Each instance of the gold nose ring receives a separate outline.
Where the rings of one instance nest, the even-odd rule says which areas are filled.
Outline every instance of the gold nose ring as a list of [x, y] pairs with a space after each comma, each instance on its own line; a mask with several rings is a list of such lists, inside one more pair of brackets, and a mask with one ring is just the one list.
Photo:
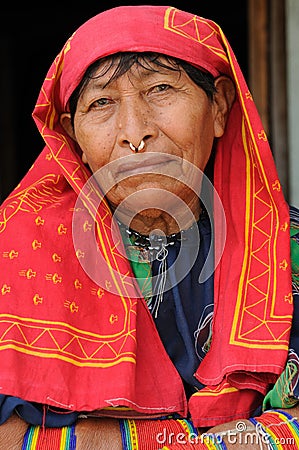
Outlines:
[[145, 147], [145, 143], [144, 140], [141, 140], [140, 144], [137, 147], [135, 146], [130, 142], [129, 145], [130, 149], [136, 153], [138, 153], [138, 151], [140, 151]]

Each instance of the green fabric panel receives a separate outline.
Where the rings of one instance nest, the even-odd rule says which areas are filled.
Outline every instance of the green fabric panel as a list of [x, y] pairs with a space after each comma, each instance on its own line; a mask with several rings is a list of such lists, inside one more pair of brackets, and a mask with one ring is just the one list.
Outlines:
[[263, 402], [263, 410], [274, 408], [288, 408], [292, 407], [298, 403], [298, 400], [292, 396], [292, 381], [296, 375], [297, 371], [297, 367], [289, 360], [285, 369], [276, 382], [274, 386], [266, 395]]
[[147, 302], [152, 296], [151, 271], [151, 266], [150, 262], [147, 257], [147, 251], [143, 250], [138, 247], [134, 245], [134, 237], [129, 235], [122, 229], [120, 229], [128, 258], [142, 294]]
[[[292, 279], [299, 287], [299, 246], [297, 241], [293, 238], [291, 238], [291, 250], [292, 270]], [[299, 231], [299, 230], [297, 231], [298, 233]]]

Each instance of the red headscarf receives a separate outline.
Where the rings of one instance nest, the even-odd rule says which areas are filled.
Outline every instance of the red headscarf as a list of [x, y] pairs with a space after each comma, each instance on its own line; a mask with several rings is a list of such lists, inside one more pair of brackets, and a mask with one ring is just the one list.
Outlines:
[[92, 213], [82, 226], [88, 235], [94, 217], [99, 240], [99, 248], [108, 268], [104, 272], [105, 288], [99, 287], [82, 269], [79, 259], [85, 257], [84, 250], [75, 252], [72, 239], [72, 217], [77, 197], [90, 174], [82, 163], [74, 143], [59, 125], [59, 115], [67, 109], [69, 97], [80, 81], [87, 67], [97, 59], [121, 51], [153, 51], [180, 58], [217, 76], [224, 73], [233, 79], [237, 90], [237, 97], [229, 117], [225, 134], [217, 143], [214, 184], [223, 204], [227, 222], [227, 237], [224, 252], [215, 273], [215, 305], [212, 345], [195, 375], [206, 387], [191, 397], [189, 406], [195, 425], [206, 426], [242, 417], [248, 417], [260, 402], [268, 387], [282, 371], [286, 362], [292, 314], [288, 207], [283, 196], [267, 138], [252, 98], [232, 50], [219, 26], [209, 20], [167, 6], [122, 6], [101, 13], [83, 24], [67, 42], [51, 66], [40, 92], [33, 116], [46, 145], [29, 172], [2, 205], [0, 212], [0, 261], [1, 265], [0, 296], [0, 379], [1, 393], [72, 410], [94, 410], [120, 405], [144, 414], [187, 413], [187, 405], [180, 377], [165, 352], [145, 303], [138, 298], [136, 284], [126, 281], [132, 270], [119, 251], [121, 244], [112, 246], [111, 227], [112, 216], [104, 200], [95, 214], [93, 196], [84, 195], [85, 206]]

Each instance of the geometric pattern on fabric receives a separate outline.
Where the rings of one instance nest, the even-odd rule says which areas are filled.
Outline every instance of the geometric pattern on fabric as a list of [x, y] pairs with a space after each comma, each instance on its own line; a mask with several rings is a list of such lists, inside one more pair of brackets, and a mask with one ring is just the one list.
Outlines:
[[[238, 299], [231, 336], [231, 342], [239, 345], [243, 343], [252, 347], [261, 347], [266, 348], [268, 342], [271, 349], [274, 345], [280, 348], [288, 348], [288, 332], [291, 326], [291, 315], [282, 316], [275, 308], [277, 278], [273, 274], [275, 274], [278, 266], [281, 271], [286, 271], [288, 264], [286, 260], [277, 261], [274, 251], [278, 233], [288, 232], [288, 224], [281, 224], [280, 229], [275, 227], [277, 213], [275, 204], [272, 200], [271, 190], [281, 190], [281, 186], [278, 180], [269, 187], [262, 169], [254, 158], [253, 148], [254, 144], [250, 138], [249, 141], [243, 128], [243, 138], [247, 161], [247, 170], [246, 217], [245, 223], [248, 228], [245, 233], [247, 240], [245, 248], [243, 271], [240, 281]], [[284, 301], [292, 304], [293, 300], [291, 292], [285, 295]], [[258, 139], [267, 140], [264, 130], [258, 135]], [[254, 295], [249, 295], [251, 290], [255, 290]], [[254, 302], [250, 301], [254, 297]]]
[[17, 350], [21, 352], [37, 356], [47, 356], [61, 359], [76, 365], [83, 366], [105, 367], [114, 365], [122, 361], [134, 361], [134, 356], [125, 351], [127, 340], [130, 339], [130, 332], [115, 339], [100, 339], [100, 336], [90, 333], [85, 333], [81, 330], [74, 328], [62, 323], [43, 322], [26, 319], [19, 317], [7, 315], [0, 317], [0, 346], [2, 349], [9, 348]]
[[[228, 62], [227, 56], [223, 48], [215, 46], [215, 35], [218, 35], [217, 30], [208, 23], [203, 19], [195, 15], [188, 20], [186, 20], [184, 16], [183, 20], [181, 19], [181, 15], [179, 10], [171, 7], [167, 9], [165, 16], [164, 27], [168, 30], [176, 33], [187, 38], [195, 41], [207, 47], [211, 51], [221, 58], [226, 62]], [[204, 30], [206, 31], [199, 31], [199, 29]]]
[[[53, 173], [41, 177], [25, 188], [11, 195], [0, 212], [0, 234], [4, 233], [10, 222], [16, 214], [21, 214], [33, 222], [32, 235], [27, 234], [23, 239], [21, 248], [13, 246], [0, 254], [6, 262], [8, 282], [4, 277], [5, 282], [0, 287], [0, 296], [7, 301], [11, 298], [12, 303], [17, 295], [12, 284], [13, 274], [22, 285], [20, 291], [29, 292], [33, 280], [41, 279], [45, 280], [38, 290], [32, 293], [32, 303], [36, 309], [47, 303], [49, 297], [56, 295], [64, 283], [63, 268], [58, 269], [63, 263], [62, 248], [71, 230], [69, 225], [62, 223], [59, 215], [48, 224], [49, 218], [42, 208], [61, 206], [62, 198], [61, 176]], [[135, 306], [135, 300], [120, 300], [114, 301], [114, 308], [118, 303], [118, 310], [105, 309], [106, 315], [102, 309], [98, 310], [112, 328], [107, 333], [103, 333], [100, 329], [88, 332], [80, 328], [80, 321], [75, 325], [70, 326], [62, 320], [58, 321], [54, 319], [40, 320], [8, 313], [0, 314], [0, 350], [13, 349], [22, 353], [51, 358], [57, 358], [81, 366], [108, 367], [123, 361], [135, 362], [136, 356], [130, 349], [135, 346], [135, 327], [134, 322], [126, 319]], [[83, 297], [89, 295], [100, 300], [106, 296], [104, 290], [91, 282], [85, 283], [76, 278], [69, 283], [66, 290], [70, 297], [65, 299], [63, 306], [70, 314], [81, 314], [81, 309], [77, 304], [78, 292], [82, 292]], [[47, 226], [56, 232], [55, 246], [48, 259], [47, 248], [47, 233], [40, 231]], [[28, 268], [20, 263], [26, 248], [30, 248], [32, 255], [32, 266]], [[46, 283], [52, 284], [52, 291], [50, 296]], [[46, 161], [51, 161], [51, 153], [46, 155]], [[43, 266], [38, 263], [42, 258], [44, 262]], [[43, 257], [38, 255], [44, 251]]]

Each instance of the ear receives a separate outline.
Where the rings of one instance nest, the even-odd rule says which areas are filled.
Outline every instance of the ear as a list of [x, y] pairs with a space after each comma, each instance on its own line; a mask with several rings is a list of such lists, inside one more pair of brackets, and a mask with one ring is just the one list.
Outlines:
[[62, 127], [63, 127], [65, 131], [70, 137], [76, 141], [75, 134], [71, 119], [71, 114], [67, 112], [60, 114], [60, 123]]
[[[60, 123], [64, 129], [67, 134], [76, 142], [76, 137], [73, 125], [71, 119], [71, 114], [66, 112], [64, 113], [62, 113], [60, 117]], [[81, 159], [84, 164], [87, 164], [87, 161], [85, 153], [82, 153]]]
[[216, 109], [215, 117], [214, 128], [215, 137], [221, 137], [224, 133], [227, 120], [230, 111], [235, 98], [236, 93], [234, 84], [230, 78], [226, 76], [219, 76], [215, 81], [216, 92], [214, 95], [214, 105]]

